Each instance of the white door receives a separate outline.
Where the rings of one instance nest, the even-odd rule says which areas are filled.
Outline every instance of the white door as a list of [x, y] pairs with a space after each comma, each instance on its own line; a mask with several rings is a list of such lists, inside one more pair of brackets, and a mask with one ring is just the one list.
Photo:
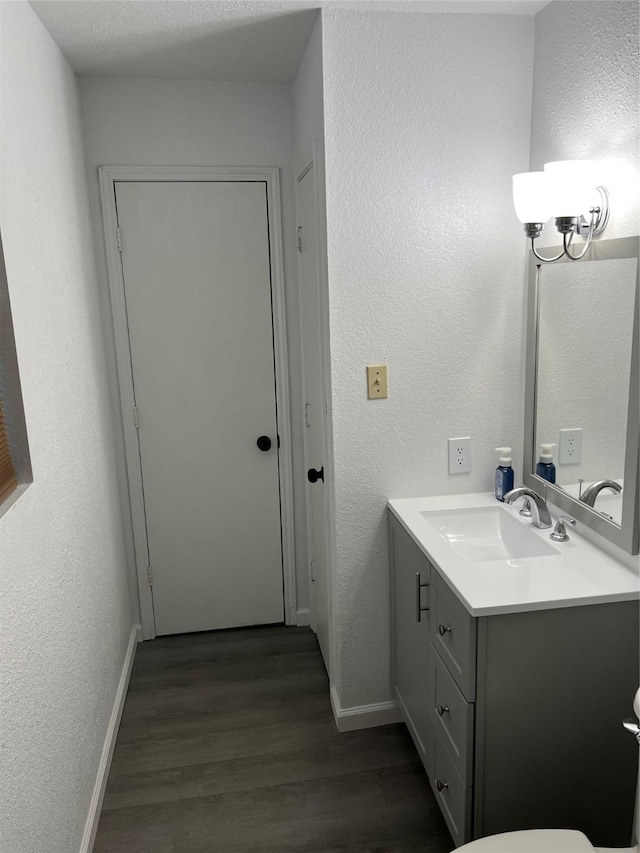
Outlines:
[[306, 463], [313, 482], [307, 482], [307, 494], [310, 570], [310, 624], [316, 633], [327, 671], [329, 671], [329, 638], [327, 542], [324, 480], [317, 476], [317, 472], [324, 474], [324, 446], [325, 400], [323, 386], [319, 260], [317, 238], [317, 209], [313, 165], [298, 181], [297, 193], [299, 246], [301, 254], [300, 282], [303, 316], [303, 333], [305, 372], [306, 444]]
[[[116, 197], [136, 408], [156, 634], [168, 634], [283, 621], [283, 588], [270, 266], [266, 190], [263, 182], [116, 182]], [[270, 450], [258, 449], [257, 439], [263, 435], [271, 443]]]

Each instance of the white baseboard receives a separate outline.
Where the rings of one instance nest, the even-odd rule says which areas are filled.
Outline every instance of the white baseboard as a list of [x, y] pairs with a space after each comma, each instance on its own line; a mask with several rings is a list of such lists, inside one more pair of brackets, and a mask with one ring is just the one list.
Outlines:
[[297, 610], [296, 615], [296, 626], [310, 626], [310, 613], [309, 608], [302, 608]]
[[142, 639], [142, 630], [140, 625], [134, 625], [132, 628], [110, 719], [108, 726], [96, 780], [91, 800], [79, 853], [91, 853], [94, 843], [112, 759], [129, 682], [135, 656], [137, 644]]
[[401, 713], [395, 701], [391, 701], [347, 708], [342, 708], [334, 685], [332, 685], [330, 693], [332, 709], [338, 731], [343, 732], [401, 722], [402, 718]]

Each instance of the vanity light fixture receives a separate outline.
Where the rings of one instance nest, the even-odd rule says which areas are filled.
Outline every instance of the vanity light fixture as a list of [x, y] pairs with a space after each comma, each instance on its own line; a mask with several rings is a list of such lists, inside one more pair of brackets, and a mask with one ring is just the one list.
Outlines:
[[[517, 174], [513, 176], [513, 195], [516, 214], [524, 226], [525, 233], [530, 240], [533, 253], [542, 262], [554, 262], [565, 256], [572, 260], [578, 260], [585, 256], [591, 244], [592, 238], [605, 230], [609, 216], [609, 196], [606, 187], [597, 184], [597, 163], [593, 161], [570, 160], [545, 163], [544, 171]], [[555, 219], [555, 225], [563, 240], [563, 249], [557, 256], [549, 258], [541, 256], [536, 249], [535, 241], [540, 235], [545, 223], [552, 215]], [[586, 241], [579, 254], [572, 254], [572, 242], [576, 233]]]

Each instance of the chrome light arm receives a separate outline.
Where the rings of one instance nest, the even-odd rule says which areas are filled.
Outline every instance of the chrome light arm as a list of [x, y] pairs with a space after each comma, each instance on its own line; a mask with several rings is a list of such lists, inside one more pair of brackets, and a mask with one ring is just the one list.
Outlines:
[[[593, 237], [602, 233], [608, 224], [609, 216], [609, 196], [607, 188], [599, 185], [597, 189], [601, 199], [600, 204], [590, 209], [590, 218], [588, 222], [583, 215], [572, 217], [565, 216], [556, 218], [555, 223], [558, 232], [563, 235], [563, 247], [561, 252], [554, 257], [548, 258], [538, 253], [535, 246], [535, 241], [541, 234], [543, 227], [543, 223], [526, 223], [524, 227], [526, 235], [531, 241], [531, 248], [534, 255], [538, 260], [544, 263], [552, 263], [559, 260], [563, 257], [576, 261], [582, 259], [587, 253], [591, 245]], [[577, 255], [571, 254], [572, 241], [575, 233], [585, 238], [585, 243], [581, 252]]]
[[580, 260], [589, 250], [594, 232], [594, 230], [596, 215], [595, 211], [600, 209], [595, 207], [591, 212], [591, 219], [588, 230], [585, 244], [579, 255], [572, 255], [570, 251], [571, 241], [573, 236], [573, 232], [569, 235], [563, 233], [563, 243], [564, 253], [572, 260]]
[[[535, 257], [543, 263], [552, 263], [562, 258], [566, 252], [566, 246], [564, 246], [562, 251], [557, 255], [551, 258], [547, 258], [539, 254], [535, 246], [535, 240], [540, 232], [535, 235], [531, 235], [531, 249]], [[568, 241], [568, 245], [570, 245], [573, 234], [571, 234]], [[525, 230], [527, 230], [527, 226], [525, 226]], [[540, 231], [542, 227], [540, 226]]]

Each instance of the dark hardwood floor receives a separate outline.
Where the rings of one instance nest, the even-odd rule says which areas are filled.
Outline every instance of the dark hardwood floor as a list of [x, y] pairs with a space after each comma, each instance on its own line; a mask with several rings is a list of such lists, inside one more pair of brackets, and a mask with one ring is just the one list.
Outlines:
[[328, 697], [328, 682], [314, 634], [307, 628], [266, 627], [161, 638], [139, 645], [110, 775], [93, 853], [302, 853], [306, 851], [412, 851], [448, 853], [453, 845], [405, 726], [395, 725], [339, 734], [335, 727]]

